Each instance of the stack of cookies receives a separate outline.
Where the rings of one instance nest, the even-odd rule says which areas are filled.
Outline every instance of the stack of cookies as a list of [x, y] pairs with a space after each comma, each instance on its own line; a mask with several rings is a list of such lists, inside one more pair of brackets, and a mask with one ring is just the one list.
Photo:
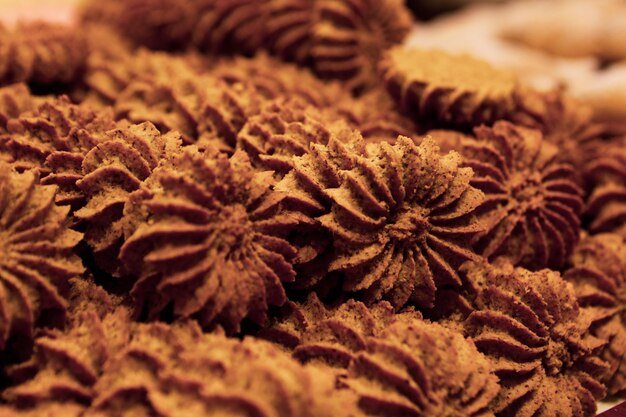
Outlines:
[[626, 394], [626, 140], [561, 90], [537, 92], [513, 75], [468, 56], [400, 45], [414, 22], [400, 0], [118, 0], [84, 3], [75, 27], [30, 23], [0, 32], [0, 283], [0, 416], [266, 416], [270, 417], [479, 416], [594, 416], [599, 399]]

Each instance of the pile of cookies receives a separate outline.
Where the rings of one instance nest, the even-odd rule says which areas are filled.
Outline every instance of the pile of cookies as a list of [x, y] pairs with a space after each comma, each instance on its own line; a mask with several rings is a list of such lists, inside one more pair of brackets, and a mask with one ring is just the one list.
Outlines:
[[592, 110], [558, 90], [537, 92], [514, 75], [467, 56], [401, 46], [413, 23], [401, 0], [184, 0], [117, 0], [85, 3], [74, 28], [31, 22], [0, 33], [0, 376], [0, 415], [13, 416], [484, 416], [594, 416], [597, 400], [626, 393], [626, 139], [596, 118]]

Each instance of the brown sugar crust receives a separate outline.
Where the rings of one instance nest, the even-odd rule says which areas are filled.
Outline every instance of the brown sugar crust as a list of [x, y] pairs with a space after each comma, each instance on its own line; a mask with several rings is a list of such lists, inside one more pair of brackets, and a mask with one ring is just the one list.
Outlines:
[[263, 204], [271, 193], [272, 172], [253, 172], [249, 161], [243, 152], [238, 152], [230, 160], [224, 155], [207, 155], [188, 148], [179, 155], [172, 156], [172, 162], [154, 170], [142, 189], [132, 194], [125, 207], [127, 219], [126, 240], [121, 250], [121, 260], [129, 271], [140, 278], [133, 290], [138, 305], [147, 307], [149, 317], [156, 317], [171, 304], [176, 317], [196, 317], [203, 326], [221, 324], [230, 332], [238, 332], [241, 321], [247, 318], [258, 323], [265, 322], [268, 305], [281, 305], [286, 301], [283, 283], [295, 280], [295, 274], [289, 261], [295, 254], [294, 248], [284, 240], [267, 234], [263, 230], [270, 215]]
[[0, 162], [0, 355], [0, 365], [30, 354], [35, 327], [62, 324], [68, 303], [63, 295], [69, 287], [68, 280], [84, 271], [80, 258], [73, 254], [73, 249], [82, 238], [82, 234], [68, 229], [68, 209], [54, 205], [57, 187], [40, 185], [37, 173], [31, 171], [20, 174], [7, 164]]
[[430, 139], [417, 146], [411, 139], [402, 137], [393, 145], [384, 142], [367, 147], [357, 134], [351, 133], [332, 137], [327, 145], [315, 144], [310, 146], [310, 152], [294, 160], [295, 169], [275, 186], [286, 194], [281, 204], [295, 206], [304, 214], [313, 218], [332, 236], [332, 248], [327, 260], [328, 271], [342, 274], [342, 289], [370, 300], [387, 299], [398, 309], [409, 301], [428, 307], [432, 302], [436, 288], [441, 284], [461, 284], [455, 269], [464, 261], [478, 257], [467, 246], [466, 242], [483, 229], [474, 221], [473, 212], [483, 199], [482, 193], [469, 185], [472, 175], [471, 169], [461, 168], [459, 154], [452, 153], [441, 157], [436, 146]]
[[460, 299], [453, 293], [441, 293], [439, 302], [443, 304], [456, 303], [461, 313], [459, 317], [466, 335], [474, 342], [479, 351], [487, 356], [500, 379], [501, 391], [492, 408], [496, 415], [535, 416], [595, 416], [596, 401], [603, 398], [606, 393], [604, 385], [600, 381], [609, 366], [597, 356], [605, 343], [589, 333], [589, 322], [578, 305], [573, 287], [561, 278], [558, 272], [547, 270], [533, 272], [514, 266], [503, 257], [490, 264], [485, 261], [476, 263], [470, 262], [463, 266], [465, 290]]
[[578, 243], [570, 260], [572, 266], [564, 273], [564, 278], [573, 284], [579, 303], [592, 322], [591, 329], [592, 334], [606, 341], [608, 345], [602, 352], [601, 357], [609, 364], [610, 369], [603, 379], [609, 395], [616, 395], [623, 394], [626, 390], [626, 364], [623, 359], [626, 353], [626, 244], [621, 236], [613, 234], [599, 234], [594, 236], [586, 236]]
[[313, 43], [311, 53], [314, 70], [323, 77], [342, 80], [355, 92], [359, 93], [378, 84], [377, 65], [385, 50], [396, 44], [401, 43], [413, 24], [410, 13], [401, 0], [352, 0], [340, 2], [332, 0], [319, 0], [319, 17], [314, 27]]
[[544, 139], [540, 131], [524, 128], [505, 122], [497, 122], [493, 128], [481, 127], [475, 129], [476, 139], [470, 139], [462, 142], [465, 164], [476, 172], [470, 183], [485, 193], [486, 199], [479, 209], [480, 221], [486, 226], [486, 232], [474, 241], [474, 246], [478, 252], [491, 259], [506, 255], [513, 263], [533, 270], [548, 267], [556, 269], [563, 266], [577, 240], [580, 223], [579, 217], [583, 206], [582, 191], [577, 184], [573, 165], [558, 161], [559, 149]]
[[284, 315], [262, 335], [283, 344], [293, 351], [293, 356], [301, 362], [332, 369], [345, 384], [357, 394], [361, 409], [371, 415], [493, 416], [488, 407], [499, 391], [497, 380], [484, 356], [478, 352], [472, 343], [464, 339], [462, 335], [437, 324], [424, 321], [419, 314], [411, 311], [395, 314], [391, 305], [386, 302], [376, 304], [368, 308], [364, 304], [351, 300], [337, 307], [327, 308], [312, 294], [304, 304], [290, 303], [285, 307]]
[[403, 47], [396, 47], [387, 52], [380, 65], [380, 70], [387, 89], [403, 111], [416, 118], [418, 123], [425, 120], [443, 125], [462, 126], [476, 126], [482, 123], [491, 124], [513, 110], [515, 92], [518, 84], [516, 78], [508, 72], [496, 69], [486, 62], [464, 55], [456, 55], [436, 50], [410, 49]]
[[72, 28], [45, 22], [28, 22], [19, 24], [11, 30], [0, 26], [0, 85], [23, 82], [43, 84], [56, 83], [68, 83], [75, 80], [84, 66], [87, 53], [86, 40]]

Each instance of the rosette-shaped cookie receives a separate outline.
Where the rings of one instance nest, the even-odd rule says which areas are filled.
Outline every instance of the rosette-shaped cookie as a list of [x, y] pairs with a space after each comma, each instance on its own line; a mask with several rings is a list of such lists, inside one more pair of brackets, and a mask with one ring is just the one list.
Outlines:
[[234, 148], [237, 134], [249, 116], [258, 112], [260, 108], [260, 99], [252, 85], [242, 84], [231, 86], [210, 76], [193, 76], [187, 74], [170, 78], [140, 80], [131, 83], [118, 98], [115, 105], [116, 119], [125, 118], [134, 123], [151, 122], [163, 133], [177, 129], [182, 135], [185, 143], [198, 143], [199, 147], [214, 146], [229, 152]]
[[31, 171], [19, 174], [8, 165], [0, 161], [0, 366], [30, 354], [34, 328], [44, 325], [58, 325], [63, 318], [67, 305], [63, 295], [67, 289], [69, 279], [83, 272], [81, 261], [72, 251], [82, 238], [81, 234], [69, 229], [67, 220], [68, 208], [55, 206], [56, 186], [40, 186], [37, 173]]
[[50, 330], [36, 339], [33, 357], [27, 362], [9, 368], [9, 375], [14, 381], [13, 386], [4, 392], [4, 399], [20, 411], [34, 411], [62, 405], [71, 409], [71, 405], [84, 407], [90, 403], [95, 393], [94, 386], [101, 376], [108, 360], [126, 345], [130, 339], [132, 325], [127, 310], [121, 309], [101, 317], [94, 309], [79, 312], [72, 317], [67, 331]]
[[124, 205], [128, 200], [130, 193], [140, 188], [142, 183], [152, 172], [160, 161], [180, 152], [181, 141], [179, 133], [171, 132], [162, 136], [150, 122], [137, 125], [132, 125], [109, 131], [100, 143], [85, 155], [81, 165], [82, 177], [75, 183], [87, 202], [73, 215], [85, 225], [85, 240], [93, 252], [100, 267], [111, 273], [119, 274], [117, 258], [123, 237], [121, 221]]
[[298, 100], [281, 99], [272, 101], [265, 105], [260, 113], [249, 118], [247, 122], [237, 136], [237, 146], [246, 151], [255, 165], [262, 169], [272, 170], [282, 176], [286, 174], [294, 168], [294, 156], [301, 156], [308, 152], [310, 143], [327, 144], [331, 136], [331, 132], [325, 125], [329, 124], [315, 107], [308, 106]]
[[583, 206], [582, 191], [576, 183], [576, 176], [573, 165], [558, 161], [559, 148], [545, 141], [540, 131], [520, 127], [507, 122], [497, 122], [493, 128], [481, 127], [475, 129], [476, 138], [462, 141], [462, 152], [465, 158], [464, 164], [474, 169], [475, 175], [470, 184], [486, 193], [486, 199], [479, 209], [480, 219], [486, 227], [486, 231], [473, 241], [475, 249], [489, 259], [505, 255], [515, 264], [534, 270], [547, 267], [557, 269], [563, 266], [578, 239], [580, 222], [579, 217]]
[[393, 45], [401, 43], [404, 37], [409, 31], [412, 25], [411, 14], [401, 0], [350, 0], [346, 1], [318, 0], [319, 20], [315, 23], [311, 51], [311, 57], [315, 71], [323, 77], [344, 80], [350, 89], [357, 93], [378, 84], [377, 65], [384, 51]]
[[7, 124], [10, 119], [16, 118], [23, 113], [34, 109], [36, 99], [31, 95], [27, 85], [19, 83], [0, 88], [0, 134], [4, 134], [7, 133]]
[[491, 124], [514, 110], [514, 95], [518, 82], [512, 74], [492, 67], [487, 63], [469, 56], [455, 55], [436, 50], [408, 49], [404, 47], [396, 47], [387, 52], [380, 65], [380, 70], [388, 91], [403, 111], [415, 118], [417, 122], [464, 127], [476, 126], [482, 123]]
[[[108, 16], [102, 16], [107, 20], [113, 20], [113, 25], [116, 30], [135, 44], [146, 46], [152, 49], [165, 50], [174, 50], [185, 49], [190, 43], [193, 29], [199, 17], [193, 3], [201, 3], [193, 0], [127, 0], [119, 2], [111, 1], [119, 9], [110, 11]], [[83, 13], [87, 15], [91, 13], [88, 6]], [[98, 1], [91, 1], [97, 7], [101, 7]]]
[[623, 238], [614, 234], [600, 234], [595, 236], [585, 237], [580, 241], [571, 257], [571, 267], [564, 273], [564, 278], [573, 284], [579, 303], [592, 322], [591, 330], [592, 334], [608, 342], [607, 346], [603, 351], [601, 356], [610, 365], [610, 371], [603, 380], [607, 386], [608, 394], [620, 394], [626, 392], [626, 364], [624, 360], [626, 352], [626, 245]]
[[141, 415], [183, 416], [190, 415], [215, 416], [304, 417], [359, 416], [355, 399], [349, 390], [336, 388], [332, 375], [301, 365], [279, 348], [266, 342], [248, 338], [242, 341], [215, 334], [203, 335], [190, 323], [185, 325], [169, 326], [161, 324], [139, 325], [129, 346], [109, 362], [106, 371], [96, 385], [97, 396], [86, 416], [115, 416], [124, 411], [134, 410]]
[[[596, 401], [604, 397], [605, 389], [600, 380], [607, 369], [607, 364], [598, 357], [604, 342], [589, 333], [589, 322], [581, 312], [572, 286], [561, 278], [558, 272], [545, 269], [537, 272], [516, 268], [507, 259], [501, 258], [490, 264], [486, 261], [469, 262], [462, 267], [464, 274], [464, 294], [442, 291], [437, 301], [450, 311], [459, 306], [461, 323], [466, 335], [474, 342], [479, 351], [487, 356], [500, 379], [501, 389], [491, 409], [499, 416], [595, 416]], [[461, 302], [454, 306], [456, 300]]]
[[309, 63], [313, 38], [314, 28], [319, 16], [319, 0], [268, 0], [266, 4], [267, 20], [265, 24], [265, 42], [264, 47], [274, 54], [283, 59], [301, 64]]
[[133, 82], [141, 81], [145, 83], [160, 82], [166, 80], [186, 78], [194, 78], [206, 67], [204, 62], [196, 53], [189, 53], [177, 55], [151, 51], [144, 49], [132, 50], [129, 46], [124, 44], [123, 40], [105, 27], [89, 27], [91, 44], [84, 77], [84, 82], [87, 89], [87, 97], [82, 99], [88, 102], [101, 105], [113, 105], [127, 86]]
[[553, 144], [559, 148], [559, 159], [572, 164], [577, 170], [582, 168], [587, 159], [596, 151], [596, 147], [601, 146], [600, 138], [606, 128], [602, 125], [593, 121], [593, 112], [590, 107], [567, 96], [560, 89], [544, 93], [521, 88], [515, 96], [515, 110], [509, 119], [513, 122], [522, 126], [541, 130], [546, 141]]
[[83, 68], [87, 52], [85, 40], [78, 32], [72, 28], [44, 22], [19, 23], [12, 31], [0, 26], [0, 84], [6, 84], [24, 82], [44, 84], [49, 83], [68, 83], [74, 80]]
[[292, 350], [295, 359], [326, 369], [330, 367], [342, 382], [357, 394], [359, 405], [364, 413], [380, 416], [493, 416], [488, 407], [499, 392], [498, 381], [485, 357], [477, 351], [475, 346], [460, 334], [437, 324], [424, 321], [419, 314], [411, 311], [395, 315], [391, 305], [385, 302], [376, 304], [369, 308], [362, 303], [351, 300], [335, 308], [325, 308], [314, 295], [303, 304], [289, 303], [285, 315], [264, 332], [263, 336], [280, 343]]
[[329, 256], [328, 271], [342, 274], [342, 289], [371, 301], [386, 299], [398, 309], [410, 301], [422, 306], [431, 306], [437, 285], [462, 283], [456, 270], [464, 261], [478, 258], [467, 246], [470, 239], [483, 229], [474, 220], [474, 210], [483, 202], [483, 194], [471, 186], [472, 169], [460, 167], [460, 156], [454, 152], [442, 157], [433, 141], [426, 139], [418, 146], [410, 138], [400, 137], [394, 145], [384, 142], [367, 147], [355, 133], [354, 142], [344, 144], [336, 137], [331, 138], [328, 145], [312, 144], [308, 153], [294, 160], [295, 169], [275, 187], [287, 194], [283, 204], [296, 204], [317, 220], [332, 236], [333, 244]]
[[107, 131], [116, 126], [109, 111], [96, 112], [91, 107], [72, 104], [67, 97], [48, 99], [37, 106], [35, 110], [21, 114], [18, 118], [12, 119], [8, 122], [8, 133], [0, 136], [0, 158], [11, 163], [19, 171], [30, 169], [40, 170], [43, 184], [55, 184], [61, 189], [57, 194], [57, 204], [71, 204], [74, 208], [81, 203], [82, 197], [76, 188], [75, 182], [80, 178], [80, 166], [85, 153], [97, 144]]
[[269, 305], [282, 305], [286, 300], [282, 282], [294, 281], [295, 274], [289, 262], [295, 254], [294, 249], [288, 242], [265, 233], [266, 221], [272, 215], [265, 207], [264, 200], [271, 197], [272, 172], [254, 172], [244, 152], [237, 152], [230, 160], [224, 155], [203, 154], [187, 147], [181, 154], [172, 157], [172, 163], [156, 169], [145, 183], [145, 189], [132, 194], [125, 209], [128, 224], [125, 231], [127, 239], [121, 249], [121, 259], [130, 272], [140, 278], [132, 290], [138, 306], [147, 308], [148, 317], [156, 317], [171, 305], [173, 314], [178, 317], [196, 317], [203, 326], [221, 324], [230, 332], [238, 332], [241, 321], [247, 318], [258, 323], [264, 323]]
[[604, 146], [586, 165], [583, 175], [586, 180], [591, 191], [587, 199], [584, 215], [588, 222], [586, 226], [591, 233], [614, 232], [626, 238], [626, 137]]
[[258, 93], [262, 95], [264, 99], [291, 98], [296, 97], [318, 108], [330, 107], [338, 103], [353, 102], [351, 95], [336, 82], [324, 81], [319, 79], [308, 69], [299, 67], [293, 64], [284, 62], [272, 57], [261, 51], [251, 58], [239, 56], [224, 58], [218, 61], [210, 70], [211, 75], [226, 82], [230, 85], [252, 83]]
[[264, 341], [229, 339], [219, 334], [203, 334], [194, 322], [177, 323], [173, 325], [132, 323], [124, 309], [118, 309], [102, 317], [91, 311], [83, 311], [75, 316], [68, 330], [64, 332], [53, 331], [37, 339], [36, 356], [22, 368], [31, 367], [32, 376], [7, 390], [4, 396], [11, 407], [0, 411], [13, 412], [17, 415], [36, 415], [48, 410], [65, 411], [81, 410], [81, 416], [117, 416], [126, 411], [141, 415], [184, 416], [194, 415], [211, 416], [345, 416], [359, 417], [355, 397], [349, 390], [336, 388], [331, 374], [326, 374], [315, 368], [301, 365], [279, 348]]

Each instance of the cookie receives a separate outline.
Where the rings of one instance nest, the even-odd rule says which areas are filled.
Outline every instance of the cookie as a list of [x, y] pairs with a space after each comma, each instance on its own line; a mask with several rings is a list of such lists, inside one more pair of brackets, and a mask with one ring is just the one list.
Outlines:
[[68, 280], [82, 273], [84, 269], [80, 259], [72, 251], [82, 238], [82, 234], [69, 229], [68, 208], [59, 207], [54, 204], [57, 188], [53, 186], [41, 186], [37, 172], [18, 173], [10, 165], [0, 162], [0, 244], [3, 254], [0, 260], [0, 309], [2, 316], [0, 323], [0, 365], [27, 359], [31, 352], [35, 329], [42, 326], [58, 326], [63, 324], [67, 306], [66, 293], [69, 288]]

